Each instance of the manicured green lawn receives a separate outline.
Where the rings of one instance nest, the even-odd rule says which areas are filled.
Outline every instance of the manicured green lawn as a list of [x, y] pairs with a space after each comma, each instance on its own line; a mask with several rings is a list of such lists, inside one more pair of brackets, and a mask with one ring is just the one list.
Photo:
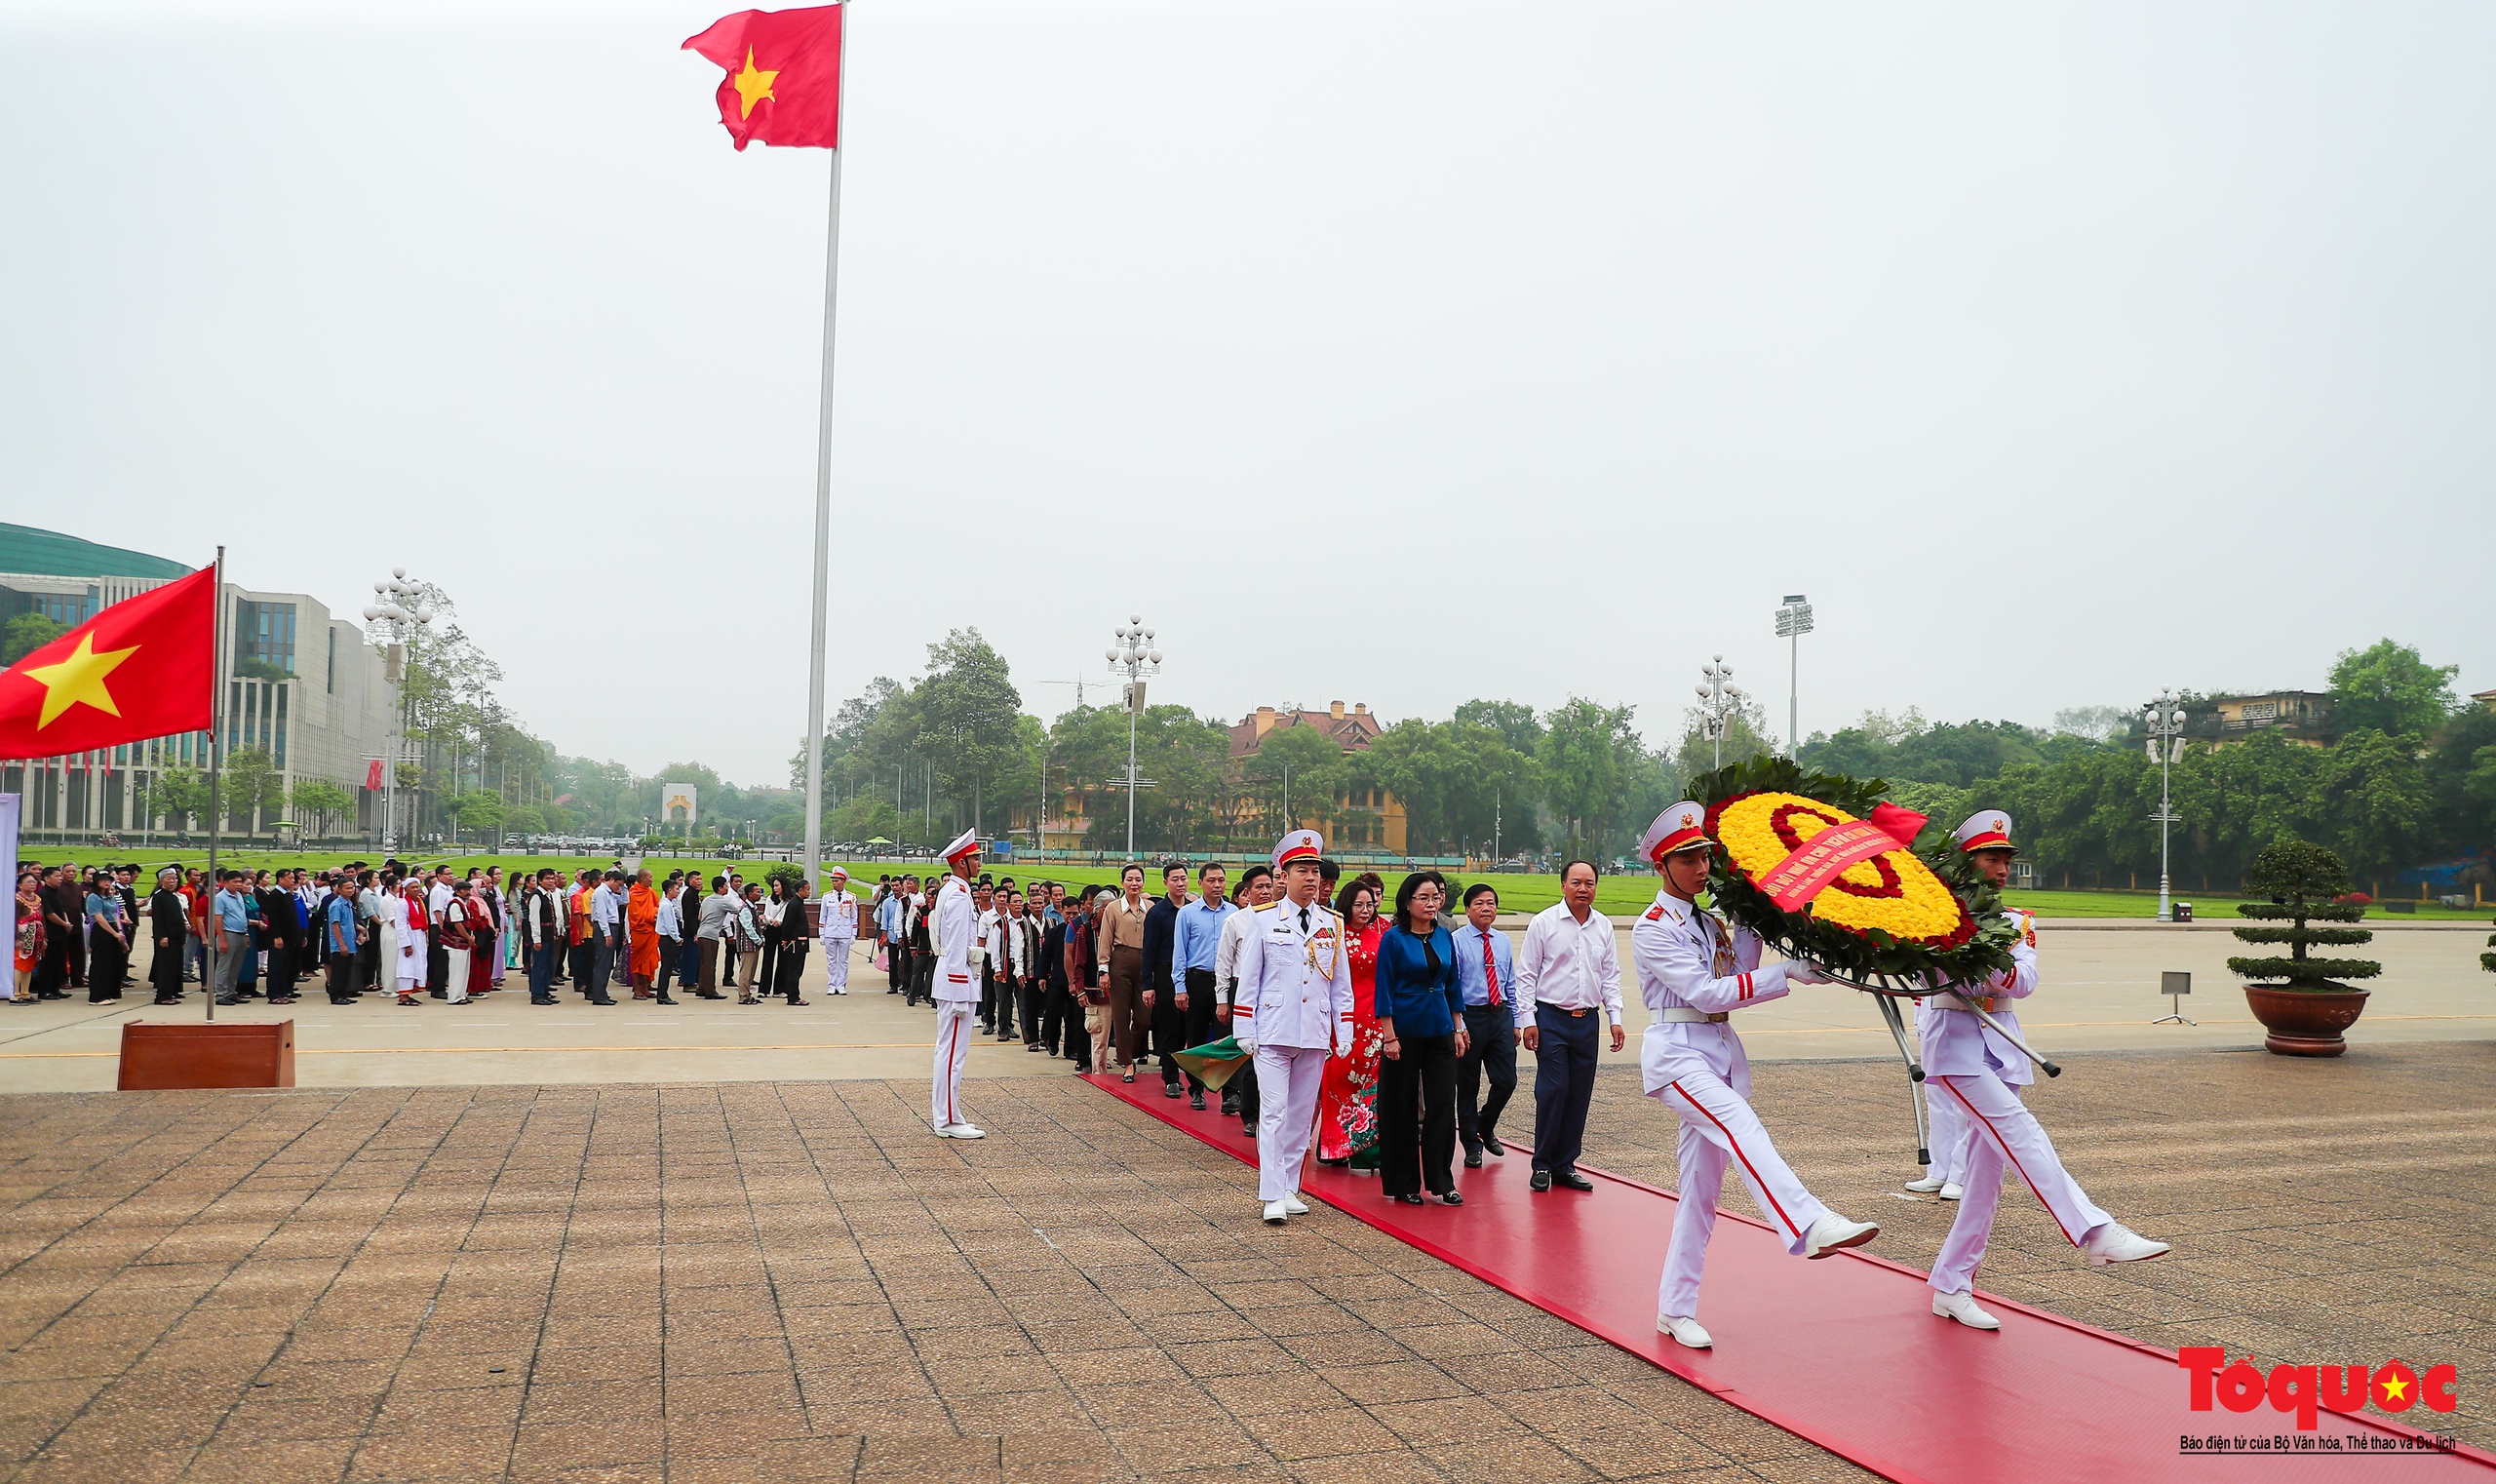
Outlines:
[[[2008, 892], [2009, 903], [2048, 918], [2154, 918], [2158, 903], [2155, 892], [2064, 890]], [[1453, 873], [1462, 885], [1484, 879], [1498, 888], [1503, 911], [1535, 913], [1560, 900], [1556, 876], [1497, 874], [1472, 878]], [[1119, 868], [993, 861], [987, 869], [994, 876], [1011, 876], [1027, 886], [1035, 879], [1115, 886]], [[334, 867], [355, 859], [371, 859], [377, 852], [281, 851], [221, 849], [219, 862], [240, 868]], [[605, 866], [613, 857], [508, 855], [410, 856], [421, 865], [448, 858], [463, 872], [469, 867], [501, 864], [507, 874], [548, 867], [573, 873], [587, 866]], [[1653, 902], [1657, 888], [1654, 877], [1605, 877], [1598, 886], [1596, 909], [1615, 916], [1633, 916]], [[707, 876], [734, 869], [750, 879], [760, 879], [773, 863], [751, 859], [736, 862], [651, 855], [644, 863], [663, 879], [671, 869], [697, 867]], [[2420, 903], [2413, 914], [2389, 914], [2379, 902], [2367, 912], [2368, 920], [2465, 920], [2496, 918], [2496, 904], [2457, 911]], [[2235, 922], [2239, 896], [2178, 891], [2174, 900], [2193, 903], [2197, 920]], [[150, 870], [167, 863], [205, 866], [205, 846], [153, 851], [125, 847], [114, 858], [137, 861]], [[870, 894], [878, 875], [930, 874], [930, 863], [850, 863], [853, 889]], [[27, 858], [51, 861], [66, 856], [89, 865], [106, 858], [100, 850], [30, 846], [20, 851]], [[1402, 873], [1383, 873], [1390, 901]], [[1158, 894], [1160, 879], [1152, 874], [1147, 891]]]

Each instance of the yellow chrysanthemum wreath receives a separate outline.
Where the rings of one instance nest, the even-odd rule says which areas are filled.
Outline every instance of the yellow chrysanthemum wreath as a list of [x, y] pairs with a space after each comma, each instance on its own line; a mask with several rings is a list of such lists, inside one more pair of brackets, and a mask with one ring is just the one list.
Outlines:
[[[1848, 869], [1810, 905], [1814, 919], [1858, 933], [1878, 930], [1903, 942], [1945, 950], [1965, 942], [1975, 932], [1972, 919], [1956, 895], [1912, 852], [1903, 846]], [[1711, 833], [1728, 856], [1728, 864], [1755, 884], [1796, 849], [1826, 829], [1856, 821], [1849, 812], [1798, 794], [1769, 791], [1742, 795], [1722, 802], [1711, 814]]]

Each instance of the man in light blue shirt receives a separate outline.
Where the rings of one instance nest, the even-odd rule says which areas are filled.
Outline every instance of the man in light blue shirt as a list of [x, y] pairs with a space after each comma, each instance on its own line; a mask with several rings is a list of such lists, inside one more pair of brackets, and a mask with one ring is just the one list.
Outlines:
[[220, 870], [212, 907], [215, 930], [212, 935], [214, 1002], [222, 1006], [239, 1004], [237, 990], [245, 959], [255, 951], [249, 925], [249, 901], [239, 872]]
[[[1185, 1013], [1185, 1045], [1198, 1046], [1210, 1041], [1218, 996], [1215, 964], [1225, 920], [1239, 909], [1226, 899], [1227, 871], [1220, 864], [1208, 863], [1199, 870], [1200, 896], [1178, 910], [1174, 930], [1170, 980], [1178, 996], [1175, 1008]], [[1204, 1084], [1190, 1073], [1188, 1076], [1191, 1109], [1204, 1110]]]
[[[1462, 994], [1468, 1045], [1457, 1068], [1459, 1127], [1468, 1168], [1482, 1168], [1484, 1151], [1502, 1156], [1505, 1151], [1494, 1128], [1517, 1081], [1513, 1013], [1514, 957], [1510, 939], [1493, 925], [1499, 909], [1496, 888], [1478, 881], [1463, 893], [1465, 921], [1454, 930], [1456, 967]], [[1484, 1072], [1490, 1080], [1490, 1094], [1475, 1106]]]

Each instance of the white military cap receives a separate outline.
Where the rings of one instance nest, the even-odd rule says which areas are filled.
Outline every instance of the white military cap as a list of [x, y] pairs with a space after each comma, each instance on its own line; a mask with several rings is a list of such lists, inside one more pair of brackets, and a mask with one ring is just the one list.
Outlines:
[[1660, 864], [1664, 857], [1685, 850], [1715, 843], [1703, 833], [1705, 812], [1696, 801], [1684, 801], [1665, 809], [1651, 824], [1640, 842], [1641, 853], [1653, 864]]
[[942, 855], [950, 864], [978, 853], [979, 847], [975, 830], [966, 830], [943, 850]]
[[849, 879], [849, 875], [843, 866], [835, 865], [830, 869], [829, 876], [834, 882], [846, 882]]
[[2007, 813], [1997, 810], [1985, 810], [1971, 816], [1959, 826], [1954, 837], [1963, 851], [1970, 853], [1995, 849], [2017, 852], [2010, 839], [2011, 824]]
[[1325, 842], [1314, 830], [1302, 829], [1289, 833], [1278, 841], [1273, 852], [1272, 863], [1275, 870], [1280, 871], [1296, 860], [1321, 858]]

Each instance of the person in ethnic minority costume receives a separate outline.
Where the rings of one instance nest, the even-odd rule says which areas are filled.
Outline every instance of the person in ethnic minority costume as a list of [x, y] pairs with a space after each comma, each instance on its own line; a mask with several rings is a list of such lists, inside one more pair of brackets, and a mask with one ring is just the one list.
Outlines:
[[1745, 1187], [1791, 1254], [1814, 1260], [1873, 1240], [1880, 1228], [1831, 1212], [1807, 1190], [1779, 1155], [1749, 1104], [1750, 1081], [1744, 1049], [1729, 1023], [1731, 1011], [1782, 997], [1793, 984], [1827, 983], [1827, 977], [1810, 964], [1782, 962], [1761, 968], [1763, 941], [1747, 928], [1732, 928], [1694, 901], [1706, 884], [1713, 842], [1703, 833], [1704, 810], [1689, 801], [1666, 809], [1647, 830], [1640, 846], [1664, 883], [1632, 931], [1632, 951], [1643, 1000], [1658, 1017], [1643, 1034], [1641, 1064], [1646, 1091], [1679, 1115], [1680, 1196], [1658, 1291], [1658, 1329], [1687, 1347], [1710, 1348], [1713, 1339], [1695, 1319], [1706, 1246], [1713, 1228], [1721, 1183], [1729, 1164], [1737, 1162]]
[[930, 1117], [940, 1137], [974, 1140], [984, 1138], [984, 1131], [967, 1121], [960, 1105], [960, 1082], [982, 993], [971, 956], [977, 931], [969, 880], [978, 867], [979, 849], [975, 831], [966, 831], [943, 851], [950, 871], [926, 916], [933, 965], [932, 992], [937, 1017]]
[[1345, 930], [1341, 919], [1320, 900], [1322, 840], [1315, 832], [1302, 829], [1284, 837], [1274, 849], [1273, 866], [1284, 881], [1284, 898], [1257, 910], [1242, 939], [1236, 962], [1239, 989], [1230, 1023], [1236, 1043], [1255, 1059], [1261, 1107], [1258, 1127], [1260, 1198], [1266, 1223], [1276, 1226], [1308, 1209], [1299, 1198], [1302, 1171], [1314, 1122], [1319, 1085], [1329, 1053], [1347, 1054], [1351, 1047], [1351, 983]]
[[829, 874], [829, 884], [819, 906], [818, 928], [824, 952], [828, 995], [845, 996], [851, 957], [858, 935], [861, 917], [860, 901], [847, 889], [848, 875], [843, 867], [835, 866]]
[[660, 941], [656, 932], [659, 899], [651, 886], [649, 872], [644, 871], [636, 875], [628, 892], [625, 915], [627, 926], [628, 969], [635, 999], [653, 998], [653, 986], [660, 960]]
[[[2017, 1170], [2072, 1244], [2082, 1249], [2091, 1265], [2147, 1260], [2167, 1253], [2169, 1244], [2141, 1237], [2095, 1206], [2066, 1171], [2035, 1116], [2020, 1101], [2008, 1071], [2016, 1066], [2018, 1085], [2029, 1080], [2026, 1057], [1968, 1010], [1971, 999], [2015, 1035], [2009, 1002], [2032, 995], [2039, 979], [2033, 924], [2014, 912], [2022, 931], [2013, 953], [2014, 965], [1981, 986], [1944, 985], [1918, 1007], [1929, 1107], [1947, 1103], [1969, 1133], [1962, 1202], [1930, 1274], [1932, 1313], [1983, 1331], [1999, 1329], [1999, 1321], [1972, 1302], [1972, 1279], [1985, 1252], [2008, 1166]], [[2014, 850], [2008, 814], [1989, 809], [1968, 819], [1955, 834], [1961, 847], [1997, 890], [2007, 885]], [[1936, 1154], [1946, 1146], [1936, 1124], [1931, 1148]]]

